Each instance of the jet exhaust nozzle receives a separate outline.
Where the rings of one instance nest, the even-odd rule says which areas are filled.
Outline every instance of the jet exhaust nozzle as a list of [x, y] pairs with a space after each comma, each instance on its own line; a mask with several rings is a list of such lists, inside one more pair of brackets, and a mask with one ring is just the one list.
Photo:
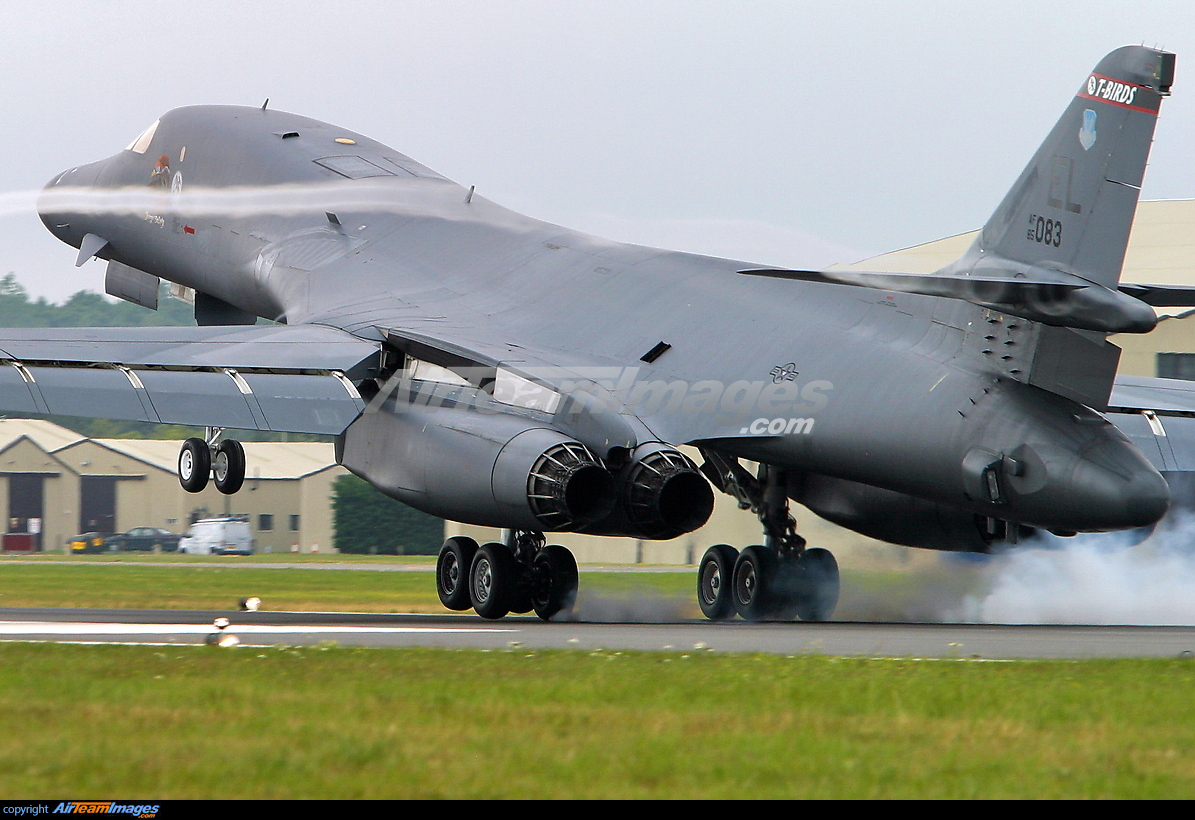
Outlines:
[[564, 441], [550, 447], [536, 460], [529, 473], [527, 483], [527, 497], [533, 513], [546, 530], [570, 530], [605, 517], [613, 511], [616, 503], [615, 480], [585, 446], [576, 441]]
[[622, 473], [622, 508], [636, 536], [656, 540], [672, 539], [705, 525], [713, 511], [714, 497], [711, 488], [692, 461], [675, 449], [658, 444], [640, 446]]

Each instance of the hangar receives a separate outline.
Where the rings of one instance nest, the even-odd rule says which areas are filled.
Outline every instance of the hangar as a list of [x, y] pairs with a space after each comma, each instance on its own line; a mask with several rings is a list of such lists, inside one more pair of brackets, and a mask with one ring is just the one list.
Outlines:
[[334, 463], [333, 444], [308, 442], [245, 442], [249, 467], [243, 491], [234, 496], [221, 495], [213, 486], [196, 495], [182, 491], [175, 472], [179, 441], [88, 438], [48, 421], [33, 419], [0, 419], [0, 510], [4, 524], [3, 548], [6, 553], [62, 549], [69, 538], [81, 532], [120, 532], [144, 525], [183, 533], [193, 520], [214, 515], [237, 514], [249, 516], [258, 551], [289, 551], [297, 544], [302, 551], [331, 551], [333, 542], [332, 481], [348, 472]]

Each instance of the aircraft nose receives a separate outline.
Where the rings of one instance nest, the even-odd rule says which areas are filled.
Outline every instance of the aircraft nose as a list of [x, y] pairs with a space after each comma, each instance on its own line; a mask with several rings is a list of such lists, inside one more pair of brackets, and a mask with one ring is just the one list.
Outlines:
[[82, 206], [77, 200], [80, 190], [95, 186], [103, 163], [93, 163], [65, 170], [50, 180], [44, 187], [37, 203], [38, 214], [45, 227], [60, 240], [68, 244], [78, 246], [85, 232], [76, 224], [82, 215]]

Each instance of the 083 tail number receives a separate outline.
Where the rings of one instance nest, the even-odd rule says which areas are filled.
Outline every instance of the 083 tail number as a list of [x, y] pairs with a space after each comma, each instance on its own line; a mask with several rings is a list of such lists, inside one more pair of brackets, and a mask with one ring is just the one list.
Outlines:
[[1059, 248], [1062, 239], [1063, 227], [1062, 221], [1044, 217], [1040, 215], [1032, 214], [1029, 217], [1029, 227], [1027, 233], [1027, 240]]

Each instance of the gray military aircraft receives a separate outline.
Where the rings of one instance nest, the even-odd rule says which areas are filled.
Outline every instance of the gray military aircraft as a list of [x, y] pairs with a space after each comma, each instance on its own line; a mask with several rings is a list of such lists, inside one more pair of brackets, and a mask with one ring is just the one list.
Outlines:
[[[263, 107], [202, 106], [171, 110], [116, 156], [62, 172], [48, 184], [38, 208], [49, 231], [79, 250], [77, 261], [105, 259], [108, 293], [154, 309], [162, 279], [193, 291], [197, 328], [0, 330], [0, 408], [205, 426], [210, 435], [183, 443], [177, 471], [185, 489], [236, 492], [246, 474], [243, 449], [224, 429], [332, 433], [339, 462], [392, 497], [444, 518], [504, 529], [500, 544], [449, 538], [439, 556], [436, 585], [445, 606], [491, 618], [533, 610], [546, 620], [571, 607], [579, 583], [573, 555], [544, 536], [560, 530], [667, 540], [699, 528], [711, 514], [715, 487], [758, 515], [765, 536], [757, 546], [711, 545], [698, 567], [698, 601], [708, 617], [828, 619], [839, 595], [837, 562], [796, 533], [789, 500], [856, 531], [908, 546], [982, 553], [1039, 531], [1067, 534], [1151, 527], [1166, 513], [1172, 492], [1162, 474], [1184, 476], [1195, 439], [1185, 422], [1195, 402], [1182, 383], [1138, 379], [1113, 390], [1119, 351], [1105, 336], [1152, 329], [1155, 305], [1195, 303], [1192, 289], [1120, 284], [1120, 271], [1161, 100], [1171, 89], [1173, 54], [1126, 46], [1100, 61], [966, 255], [935, 274], [783, 270], [602, 240], [512, 213], [379, 142], [335, 126]], [[677, 447], [697, 447], [700, 466]]]

